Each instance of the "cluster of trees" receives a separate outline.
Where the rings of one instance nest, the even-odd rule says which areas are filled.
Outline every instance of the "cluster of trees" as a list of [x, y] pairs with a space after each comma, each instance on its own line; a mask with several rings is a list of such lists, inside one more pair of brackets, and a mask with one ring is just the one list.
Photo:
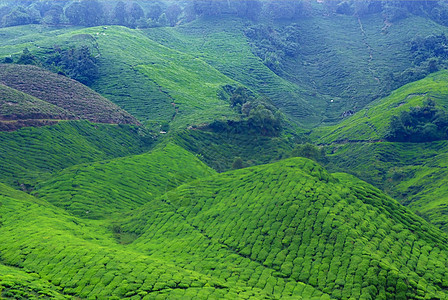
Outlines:
[[62, 74], [78, 81], [88, 86], [92, 84], [99, 76], [98, 64], [97, 59], [92, 53], [91, 49], [87, 45], [82, 45], [78, 47], [73, 47], [66, 49], [62, 49], [56, 45], [49, 56], [45, 61], [44, 64], [50, 68], [56, 68], [59, 74]]
[[93, 54], [89, 46], [85, 45], [81, 45], [76, 47], [71, 47], [66, 49], [62, 49], [58, 46], [54, 46], [54, 48], [49, 50], [45, 58], [39, 58], [34, 55], [26, 48], [23, 51], [21, 55], [16, 58], [10, 57], [6, 57], [3, 61], [3, 63], [14, 63], [28, 65], [34, 65], [45, 68], [53, 72], [69, 77], [86, 85], [90, 85], [99, 77], [98, 63], [97, 59]]
[[297, 24], [293, 24], [280, 28], [276, 29], [271, 26], [261, 24], [257, 25], [251, 26], [244, 31], [250, 42], [253, 53], [262, 59], [264, 64], [274, 72], [281, 75], [283, 69], [283, 65], [287, 57], [296, 57], [300, 44], [300, 30]]
[[233, 15], [251, 19], [256, 19], [260, 17], [277, 20], [282, 19], [293, 19], [302, 16], [311, 12], [311, 7], [309, 1], [305, 1], [297, 0], [293, 1], [289, 0], [263, 1], [255, 0], [193, 0], [192, 4], [193, 11], [195, 15], [215, 16], [226, 15]]
[[282, 131], [282, 116], [276, 107], [269, 103], [267, 99], [256, 98], [247, 88], [240, 87], [227, 86], [223, 88], [230, 94], [230, 105], [240, 114], [240, 120], [216, 120], [208, 125], [213, 131], [222, 132], [245, 133], [254, 133], [266, 136], [276, 136]]
[[326, 152], [324, 147], [319, 147], [309, 143], [304, 143], [306, 144], [300, 144], [295, 147], [290, 153], [290, 157], [304, 157], [315, 161], [322, 164], [327, 163], [327, 161]]
[[420, 36], [414, 39], [411, 43], [411, 50], [413, 54], [414, 58], [413, 65], [418, 66], [425, 64], [427, 65], [428, 72], [432, 73], [439, 70], [439, 65], [447, 65], [448, 55], [448, 39], [446, 35], [442, 33], [438, 35], [431, 35], [424, 38]]
[[42, 24], [57, 25], [62, 23], [65, 21], [64, 8], [70, 1], [66, 0], [54, 1], [26, 1], [21, 0], [7, 2], [0, 8], [0, 25], [3, 27], [31, 24]]
[[391, 22], [397, 21], [411, 14], [417, 15], [428, 16], [435, 21], [444, 25], [448, 24], [448, 6], [446, 1], [429, 1], [421, 0], [411, 1], [389, 0], [378, 1], [376, 0], [325, 0], [324, 3], [329, 12], [341, 14], [362, 16], [377, 13], [382, 13], [385, 19]]
[[139, 27], [174, 26], [178, 21], [183, 11], [183, 7], [175, 3], [168, 4], [162, 1], [141, 2], [115, 1], [82, 0], [78, 1], [63, 0], [57, 1], [48, 1], [37, 0], [33, 1], [7, 1], [0, 9], [0, 26], [5, 27], [30, 24], [62, 25], [91, 26], [110, 24], [127, 26], [132, 28]]
[[183, 9], [179, 4], [175, 3], [168, 5], [162, 2], [156, 1], [145, 4], [145, 9], [139, 4], [137, 2], [131, 3], [126, 3], [123, 1], [119, 1], [116, 5], [111, 15], [110, 24], [121, 25], [133, 28], [143, 28], [163, 26], [174, 26], [179, 22]]
[[448, 114], [446, 111], [436, 108], [434, 100], [428, 99], [423, 106], [412, 107], [409, 111], [404, 111], [398, 116], [392, 116], [386, 135], [386, 139], [390, 141], [399, 142], [429, 142], [448, 138]]
[[[300, 0], [278, 0], [274, 1], [252, 0], [219, 0], [139, 1], [123, 1], [81, 0], [80, 1], [66, 0], [53, 1], [47, 0], [12, 0], [4, 2], [0, 9], [0, 15], [1, 27], [29, 24], [41, 24], [58, 25], [63, 24], [89, 26], [108, 24], [115, 24], [133, 27], [173, 26], [182, 21], [187, 22], [193, 20], [199, 16], [213, 16], [232, 15], [250, 19], [266, 18], [273, 20], [292, 20], [309, 14], [313, 11], [310, 1]], [[387, 20], [392, 22], [405, 17], [410, 13], [427, 16], [444, 25], [448, 25], [448, 5], [443, 1], [407, 1], [389, 0], [385, 1], [369, 0], [325, 0], [323, 2], [328, 12], [333, 13], [352, 15], [366, 15], [374, 13], [382, 13]]]
[[403, 71], [403, 72], [391, 74], [391, 77], [389, 81], [394, 83], [393, 88], [397, 88], [407, 83], [419, 80], [434, 72], [448, 68], [448, 38], [444, 33], [436, 35], [430, 35], [426, 37], [418, 36], [411, 41], [409, 49], [412, 55], [412, 66]]

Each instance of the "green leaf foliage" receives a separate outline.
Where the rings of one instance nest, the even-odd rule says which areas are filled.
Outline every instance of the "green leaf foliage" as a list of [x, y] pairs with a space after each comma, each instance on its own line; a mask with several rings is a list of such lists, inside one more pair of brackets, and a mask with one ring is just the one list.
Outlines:
[[[26, 194], [12, 190], [4, 185], [0, 185], [1, 214], [4, 220], [0, 236], [1, 264], [8, 265], [32, 273], [51, 282], [59, 293], [81, 298], [95, 297], [108, 298], [115, 297], [119, 298], [128, 297], [148, 298], [163, 297], [195, 297], [202, 292], [216, 298], [235, 298], [240, 293], [244, 293], [248, 289], [237, 289], [226, 287], [222, 281], [213, 279], [198, 272], [186, 270], [174, 264], [136, 251], [123, 249], [114, 242], [100, 226], [84, 223], [45, 202], [36, 199]], [[21, 288], [20, 281], [27, 280], [33, 275], [17, 277], [5, 284], [3, 280], [6, 277], [1, 276], [0, 286], [4, 296], [19, 294]], [[52, 291], [45, 287], [45, 280], [37, 280], [26, 285], [24, 293], [31, 289], [42, 290], [48, 294]], [[4, 289], [5, 285], [13, 286], [13, 290]], [[260, 292], [253, 292], [252, 295], [257, 296]], [[55, 292], [51, 296], [58, 297]]]
[[228, 132], [221, 133], [199, 130], [187, 130], [178, 132], [173, 138], [173, 142], [183, 147], [187, 150], [195, 154], [208, 165], [219, 172], [231, 170], [235, 157], [240, 157], [247, 166], [258, 165], [273, 162], [282, 158], [288, 157], [288, 153], [292, 150], [294, 143], [290, 138], [261, 136], [260, 135], [236, 134]]
[[149, 202], [156, 197], [183, 183], [201, 177], [213, 175], [214, 171], [202, 163], [192, 154], [178, 146], [170, 144], [164, 147], [148, 153], [89, 164], [68, 168], [56, 174], [49, 180], [38, 185], [33, 193], [59, 207], [63, 208], [77, 216], [94, 219], [108, 217], [115, 213], [123, 213]]
[[20, 186], [26, 190], [30, 184], [32, 186], [38, 181], [48, 177], [52, 173], [73, 165], [141, 153], [147, 149], [153, 142], [151, 136], [147, 137], [143, 136], [137, 128], [129, 125], [115, 125], [93, 124], [86, 121], [70, 121], [59, 123], [53, 126], [37, 128], [24, 128], [14, 132], [0, 132], [0, 180], [14, 186]]
[[329, 161], [326, 167], [334, 171], [344, 171], [349, 172], [386, 191], [412, 210], [447, 232], [446, 208], [448, 201], [448, 191], [446, 187], [446, 181], [448, 177], [446, 170], [448, 145], [446, 141], [426, 143], [392, 143], [388, 142], [378, 143], [351, 143], [343, 145], [328, 146], [328, 152], [333, 153], [327, 157]]
[[[446, 278], [446, 235], [373, 187], [349, 175], [341, 174], [330, 175], [321, 167], [309, 160], [295, 158], [268, 165], [243, 169], [188, 183], [164, 195], [159, 203], [153, 202], [131, 216], [122, 226], [126, 230], [137, 232], [142, 235], [132, 245], [143, 251], [149, 250], [163, 257], [175, 257], [177, 264], [237, 283], [243, 279], [250, 285], [263, 289], [266, 293], [283, 297], [293, 296], [295, 291], [305, 299], [317, 295], [316, 290], [324, 292], [335, 298], [384, 297], [388, 298], [399, 297], [415, 298], [420, 291], [417, 282], [424, 282], [426, 288], [422, 295], [444, 298], [444, 284], [436, 278]], [[226, 272], [230, 262], [234, 266], [232, 275]], [[423, 266], [437, 264], [441, 269]], [[198, 261], [204, 255], [211, 260]], [[259, 268], [264, 269], [259, 276]]]
[[[390, 96], [374, 101], [370, 105], [351, 116], [337, 125], [318, 128], [311, 133], [311, 137], [323, 143], [327, 143], [349, 141], [372, 141], [385, 139], [388, 133], [389, 127], [389, 122], [394, 116], [398, 116], [403, 112], [409, 111], [413, 107], [424, 107], [424, 103], [428, 98], [434, 101], [437, 107], [445, 110], [448, 104], [446, 98], [448, 91], [446, 83], [448, 79], [448, 75], [447, 71], [441, 71], [430, 75], [424, 79], [408, 84], [392, 92]], [[392, 124], [398, 131], [400, 127], [395, 124]], [[416, 115], [420, 114], [415, 110]]]

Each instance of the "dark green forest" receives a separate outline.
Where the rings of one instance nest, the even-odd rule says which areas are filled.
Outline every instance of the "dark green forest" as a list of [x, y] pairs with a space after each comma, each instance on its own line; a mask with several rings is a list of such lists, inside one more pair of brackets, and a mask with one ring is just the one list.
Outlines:
[[0, 299], [448, 299], [448, 1], [335, 0], [0, 0]]

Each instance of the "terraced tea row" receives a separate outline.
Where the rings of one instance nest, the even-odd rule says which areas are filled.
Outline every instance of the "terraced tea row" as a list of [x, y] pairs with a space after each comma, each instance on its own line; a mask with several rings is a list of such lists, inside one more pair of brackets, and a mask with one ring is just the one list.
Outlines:
[[[255, 167], [223, 174], [193, 182], [167, 193], [160, 200], [170, 205], [173, 212], [169, 212], [168, 205], [159, 213], [152, 203], [121, 226], [125, 230], [143, 235], [131, 245], [140, 249], [168, 257], [176, 263], [195, 270], [200, 270], [230, 281], [247, 280], [247, 284], [260, 288], [279, 297], [291, 296], [294, 290], [291, 286], [304, 283], [335, 298], [368, 297], [383, 299], [392, 298], [445, 297], [445, 290], [448, 283], [447, 273], [446, 236], [435, 228], [374, 188], [348, 175], [330, 175], [317, 165], [305, 159], [291, 159], [270, 165]], [[203, 237], [189, 237], [181, 219], [209, 240], [208, 246], [201, 246]], [[245, 272], [241, 266], [233, 269], [236, 273], [228, 274], [223, 267], [230, 262], [245, 265]], [[233, 254], [224, 259], [222, 254], [213, 254], [214, 247], [223, 251], [229, 251]], [[199, 260], [199, 253], [205, 253], [208, 260]], [[235, 255], [240, 257], [235, 260], [230, 259]], [[168, 235], [170, 242], [163, 241]], [[181, 214], [180, 218], [172, 213]]]
[[360, 178], [388, 192], [403, 204], [429, 221], [445, 231], [447, 230], [446, 213], [447, 198], [448, 194], [446, 189], [447, 173], [447, 154], [448, 146], [446, 141], [426, 143], [360, 143], [328, 146], [328, 151], [332, 153], [328, 156], [329, 160], [328, 168], [333, 171], [342, 170], [353, 173]]
[[185, 130], [179, 132], [171, 138], [173, 142], [183, 147], [187, 150], [195, 154], [208, 165], [219, 172], [231, 170], [236, 159], [241, 158], [243, 167], [268, 163], [284, 158], [288, 157], [293, 148], [294, 143], [291, 139], [279, 137], [273, 138], [264, 136], [243, 134], [217, 133], [199, 130]]
[[430, 99], [434, 100], [438, 106], [446, 109], [448, 105], [447, 99], [448, 91], [446, 83], [448, 80], [448, 71], [440, 71], [423, 79], [404, 86], [392, 92], [390, 96], [373, 102], [365, 108], [361, 110], [354, 115], [337, 125], [317, 128], [312, 131], [311, 137], [318, 142], [327, 144], [335, 142], [352, 141], [372, 141], [384, 139], [392, 116], [398, 116], [401, 112], [409, 110], [411, 107], [422, 106], [425, 100]]
[[82, 298], [94, 297], [132, 297], [152, 299], [159, 295], [163, 297], [191, 297], [234, 298], [240, 295], [263, 297], [256, 291], [230, 288], [220, 282], [198, 273], [186, 270], [172, 264], [129, 250], [122, 249], [115, 245], [104, 230], [97, 226], [84, 223], [42, 201], [0, 185], [1, 193], [0, 200], [3, 225], [0, 229], [1, 262], [34, 273], [48, 280], [63, 293]]
[[97, 219], [106, 217], [110, 218], [113, 213], [122, 213], [140, 206], [185, 182], [202, 177], [210, 176], [215, 172], [197, 159], [194, 155], [179, 147], [171, 144], [145, 154], [78, 166], [71, 167], [56, 174], [49, 180], [38, 185], [33, 193], [37, 196], [80, 217]]
[[138, 128], [127, 125], [120, 126], [100, 124], [93, 124], [86, 121], [68, 121], [53, 126], [37, 128], [24, 128], [14, 132], [0, 132], [0, 180], [13, 186], [21, 186], [26, 189], [28, 185], [34, 186], [36, 182], [43, 180], [56, 171], [78, 164], [108, 159], [128, 155], [142, 153], [153, 143], [152, 137], [140, 136]]

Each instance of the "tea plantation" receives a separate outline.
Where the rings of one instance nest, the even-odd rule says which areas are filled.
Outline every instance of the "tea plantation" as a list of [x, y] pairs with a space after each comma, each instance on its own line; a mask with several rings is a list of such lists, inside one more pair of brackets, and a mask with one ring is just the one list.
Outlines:
[[448, 299], [448, 46], [447, 1], [300, 0], [126, 1], [81, 0], [77, 1], [18, 1], [0, 0], [0, 299], [422, 299]]
[[93, 218], [99, 218], [110, 217], [112, 213], [123, 212], [137, 208], [153, 199], [185, 182], [201, 177], [212, 175], [214, 171], [201, 162], [192, 154], [180, 147], [171, 144], [148, 153], [89, 164], [80, 165], [65, 169], [51, 177], [51, 179], [38, 185], [33, 193], [55, 205], [60, 207], [80, 217]]
[[113, 125], [95, 124], [84, 121], [61, 122], [56, 125], [39, 128], [25, 128], [12, 132], [0, 132], [0, 180], [12, 186], [22, 186], [25, 190], [28, 186], [34, 186], [36, 182], [41, 181], [52, 173], [73, 165], [141, 153], [149, 148], [154, 140], [150, 137], [142, 136], [137, 128], [127, 125]]
[[[234, 298], [332, 298], [343, 299], [353, 297], [388, 299], [392, 297], [405, 299], [444, 298], [447, 285], [447, 236], [375, 188], [349, 175], [328, 173], [321, 167], [308, 159], [294, 158], [272, 164], [238, 170], [191, 181], [151, 200], [140, 208], [112, 221], [100, 221], [82, 220], [44, 201], [59, 192], [48, 189], [41, 200], [1, 185], [1, 238], [2, 264], [39, 275], [43, 280], [32, 281], [41, 289], [84, 298], [92, 296], [152, 298], [158, 295], [165, 297]], [[125, 245], [117, 244], [117, 235], [132, 234], [135, 238]], [[97, 203], [98, 199], [85, 197], [83, 191], [74, 189], [72, 193], [84, 198], [84, 205]], [[183, 153], [179, 148], [170, 145], [168, 149], [152, 152], [153, 157], [172, 151]], [[113, 187], [126, 195], [126, 181]], [[100, 175], [90, 189], [100, 185]], [[101, 188], [96, 188], [96, 194], [101, 195]], [[6, 276], [13, 271], [5, 271]]]

